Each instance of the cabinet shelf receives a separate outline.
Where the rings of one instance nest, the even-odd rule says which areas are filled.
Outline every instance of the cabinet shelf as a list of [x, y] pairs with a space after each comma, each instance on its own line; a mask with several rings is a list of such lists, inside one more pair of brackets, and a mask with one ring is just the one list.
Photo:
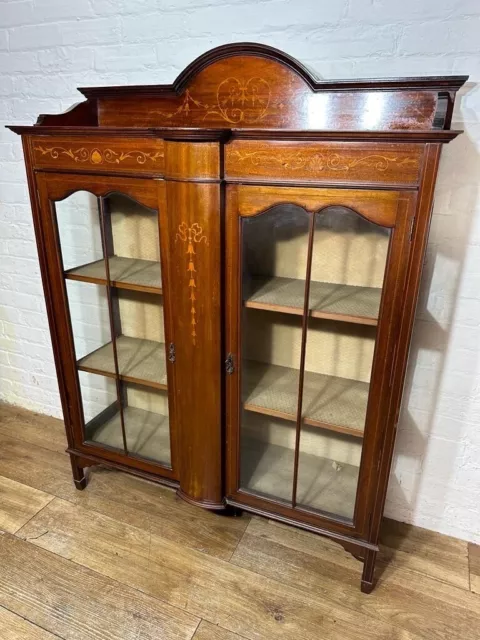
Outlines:
[[[313, 317], [376, 326], [378, 321], [381, 293], [381, 289], [314, 281], [310, 282], [310, 294], [309, 315]], [[244, 303], [245, 307], [299, 315], [303, 315], [305, 284], [304, 280], [280, 277], [255, 277], [250, 280], [250, 290]]]
[[[165, 415], [133, 407], [125, 407], [123, 411], [128, 453], [159, 462], [170, 467], [171, 461], [169, 427], [169, 418]], [[120, 412], [116, 412], [113, 416], [99, 423], [98, 417], [86, 425], [85, 430], [86, 440], [117, 449], [123, 450], [123, 441]]]
[[[141, 384], [159, 389], [167, 389], [167, 379], [165, 345], [155, 341], [124, 336], [118, 336], [116, 341], [120, 380]], [[111, 341], [93, 352], [80, 359], [77, 363], [78, 369], [84, 371], [110, 377], [115, 377], [113, 346]]]
[[[351, 519], [354, 509], [359, 470], [358, 466], [342, 463], [338, 464], [335, 460], [308, 453], [300, 452], [297, 490], [297, 506], [305, 505], [308, 510], [312, 509]], [[292, 485], [294, 458], [292, 450], [282, 446], [257, 440], [253, 438], [244, 439], [242, 447], [241, 468], [241, 485], [246, 491], [266, 497], [276, 496], [274, 498], [290, 503], [292, 496]]]
[[[110, 278], [113, 287], [159, 294], [162, 293], [161, 270], [160, 263], [155, 261], [127, 258], [113, 255], [109, 260]], [[103, 259], [65, 271], [65, 278], [73, 280], [106, 285], [107, 281], [105, 263]]]
[[[359, 438], [363, 437], [369, 389], [369, 383], [305, 371], [304, 378], [302, 424], [351, 435]], [[297, 413], [299, 370], [250, 360], [245, 362], [243, 370], [243, 405], [246, 410], [296, 422]]]

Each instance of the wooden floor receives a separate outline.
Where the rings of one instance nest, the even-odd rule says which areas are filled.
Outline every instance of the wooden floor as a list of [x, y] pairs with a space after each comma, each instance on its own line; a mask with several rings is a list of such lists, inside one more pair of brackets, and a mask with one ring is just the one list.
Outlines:
[[480, 547], [428, 531], [387, 521], [384, 527], [378, 586], [370, 596], [359, 592], [361, 565], [340, 547], [313, 534], [255, 517], [226, 518], [197, 509], [178, 499], [173, 491], [118, 472], [92, 468], [87, 489], [80, 493], [73, 486], [61, 421], [0, 405], [0, 640], [94, 639], [111, 640], [224, 640], [281, 638], [287, 640], [416, 640], [422, 638], [448, 640], [478, 640], [480, 636]]

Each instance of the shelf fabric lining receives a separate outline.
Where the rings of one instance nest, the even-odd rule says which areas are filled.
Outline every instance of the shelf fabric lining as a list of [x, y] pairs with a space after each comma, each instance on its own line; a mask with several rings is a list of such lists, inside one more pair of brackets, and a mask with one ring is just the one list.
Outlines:
[[[131, 284], [139, 287], [154, 288], [158, 289], [160, 294], [162, 288], [161, 271], [160, 263], [148, 260], [135, 259], [118, 256], [109, 257], [110, 278], [113, 283]], [[87, 281], [91, 279], [94, 283], [99, 281], [103, 284], [107, 284], [107, 277], [104, 259], [68, 270], [65, 274], [65, 277], [73, 279], [78, 276]]]
[[[298, 506], [345, 518], [349, 520], [353, 518], [359, 470], [356, 466], [348, 464], [338, 464], [333, 460], [308, 453], [300, 452], [299, 469], [296, 494]], [[242, 489], [257, 495], [291, 504], [294, 460], [293, 450], [277, 445], [258, 441], [252, 438], [242, 441], [241, 471], [240, 476]]]
[[[307, 424], [324, 427], [362, 437], [364, 431], [369, 390], [369, 384], [365, 382], [305, 371], [302, 408], [302, 420]], [[243, 379], [243, 404], [246, 409], [279, 415], [295, 422], [297, 415], [299, 370], [291, 368], [248, 360], [244, 362]]]
[[[128, 406], [123, 408], [124, 420], [128, 453], [158, 462], [169, 467], [171, 463], [169, 424], [168, 416], [138, 408]], [[100, 425], [91, 427], [87, 424], [85, 429], [86, 435], [86, 440], [101, 444], [123, 451], [122, 429], [120, 417], [120, 411]]]
[[[378, 319], [382, 289], [370, 287], [363, 287], [325, 282], [311, 281], [308, 309], [310, 315], [314, 317], [325, 314], [351, 317], [352, 321], [365, 319], [376, 325]], [[246, 307], [257, 308], [277, 307], [283, 311], [295, 313], [299, 315], [303, 314], [305, 285], [305, 280], [281, 277], [254, 277], [249, 282], [249, 290], [246, 294], [244, 303]]]
[[[156, 386], [167, 387], [167, 377], [165, 347], [164, 343], [121, 335], [116, 338], [116, 344], [118, 357], [119, 371], [121, 376], [137, 379], [147, 384], [152, 382]], [[102, 374], [115, 375], [115, 370], [113, 350], [113, 343], [110, 342], [79, 360], [77, 364], [80, 369], [87, 370], [93, 370]]]

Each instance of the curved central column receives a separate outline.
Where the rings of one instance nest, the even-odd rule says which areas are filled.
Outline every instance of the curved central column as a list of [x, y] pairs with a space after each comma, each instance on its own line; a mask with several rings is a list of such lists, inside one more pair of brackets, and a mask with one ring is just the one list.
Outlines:
[[222, 294], [221, 233], [222, 201], [220, 139], [213, 140], [165, 142], [165, 196], [166, 224], [168, 228], [169, 275], [171, 298], [169, 305], [174, 346], [174, 407], [180, 483], [179, 495], [188, 501], [207, 508], [224, 509], [222, 467], [222, 377], [221, 302]]

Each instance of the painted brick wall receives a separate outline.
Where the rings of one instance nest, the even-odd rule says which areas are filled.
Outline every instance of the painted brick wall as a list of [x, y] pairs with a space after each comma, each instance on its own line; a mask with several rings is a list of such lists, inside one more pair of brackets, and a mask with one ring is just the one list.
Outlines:
[[[394, 464], [386, 512], [391, 517], [480, 543], [480, 90], [476, 83], [480, 81], [479, 0], [405, 0], [398, 2], [383, 0], [166, 0], [6, 0], [0, 2], [0, 123], [32, 123], [39, 112], [60, 112], [80, 99], [75, 86], [114, 84], [171, 82], [187, 63], [211, 47], [229, 42], [249, 40], [269, 44], [291, 53], [326, 78], [468, 73], [472, 81], [461, 96], [453, 126], [465, 129], [465, 134], [445, 148], [441, 165], [433, 219]], [[0, 128], [0, 399], [52, 415], [61, 415], [19, 138]]]

